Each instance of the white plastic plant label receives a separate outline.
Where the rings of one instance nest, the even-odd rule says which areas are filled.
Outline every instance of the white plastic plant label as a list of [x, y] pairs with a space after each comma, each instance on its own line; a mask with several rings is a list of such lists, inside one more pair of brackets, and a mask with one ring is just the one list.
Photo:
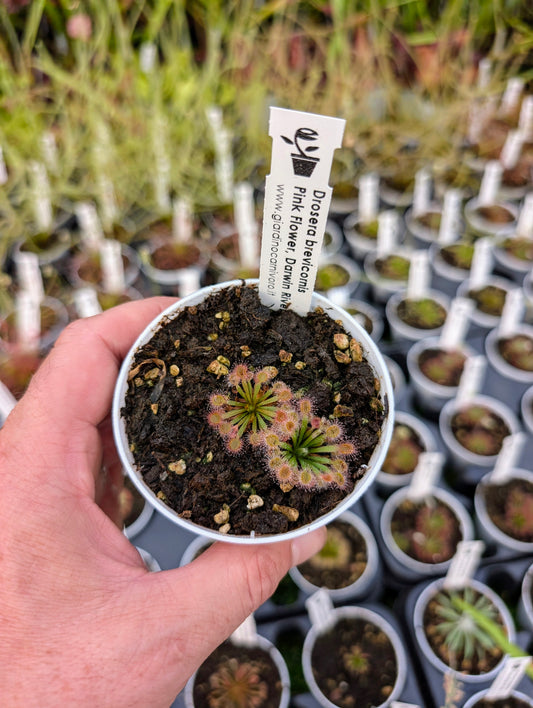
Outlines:
[[118, 220], [118, 212], [114, 188], [112, 182], [107, 176], [100, 172], [98, 179], [100, 211], [102, 216], [102, 223], [105, 230], [109, 232], [111, 231], [113, 226]]
[[524, 139], [523, 134], [518, 130], [511, 130], [508, 134], [501, 152], [500, 155], [500, 161], [504, 169], [511, 169], [515, 167], [520, 157]]
[[44, 289], [42, 275], [39, 265], [37, 254], [27, 252], [19, 251], [14, 257], [17, 281], [20, 289], [28, 293], [39, 303], [44, 296]]
[[439, 452], [426, 452], [420, 454], [417, 465], [413, 473], [412, 478], [407, 489], [407, 496], [413, 500], [419, 500], [429, 496], [436, 485], [440, 477], [444, 461], [444, 455]]
[[102, 272], [103, 288], [106, 292], [111, 293], [118, 294], [123, 292], [125, 288], [124, 271], [121, 245], [118, 241], [109, 239], [104, 239], [100, 246], [100, 253]]
[[87, 318], [101, 313], [102, 309], [98, 300], [98, 296], [94, 288], [90, 287], [83, 287], [85, 288], [80, 288], [74, 291], [74, 302], [77, 314], [81, 318]]
[[305, 602], [306, 607], [312, 626], [319, 632], [327, 631], [334, 623], [333, 604], [328, 592], [323, 588], [310, 595]]
[[511, 694], [518, 686], [525, 674], [528, 667], [532, 662], [533, 658], [530, 656], [508, 657], [505, 660], [503, 667], [483, 697], [485, 701], [493, 701], [508, 698]]
[[439, 229], [438, 240], [439, 244], [444, 246], [452, 243], [457, 240], [460, 222], [462, 194], [460, 189], [449, 189], [445, 191], [440, 225]]
[[486, 369], [487, 363], [486, 358], [482, 355], [467, 357], [457, 390], [456, 399], [457, 403], [465, 403], [478, 394], [481, 389], [482, 384]]
[[0, 145], [0, 186], [6, 184], [8, 180], [8, 176], [7, 167], [5, 161], [2, 147]]
[[478, 71], [477, 84], [478, 89], [483, 90], [487, 88], [490, 83], [492, 74], [492, 60], [488, 58], [484, 58], [479, 61], [478, 67]]
[[15, 306], [16, 310], [16, 326], [17, 340], [19, 344], [28, 349], [35, 350], [38, 348], [41, 330], [41, 324], [40, 303], [33, 298], [28, 292], [21, 292], [17, 294]]
[[253, 614], [250, 614], [244, 621], [231, 635], [230, 638], [233, 643], [242, 646], [252, 646], [257, 645], [257, 634], [256, 623]]
[[91, 251], [98, 251], [103, 240], [104, 236], [98, 215], [94, 204], [87, 202], [77, 203], [75, 208], [75, 212], [80, 230], [81, 239], [85, 247]]
[[212, 130], [213, 134], [216, 161], [215, 162], [215, 174], [217, 185], [217, 189], [219, 196], [224, 203], [230, 203], [233, 195], [234, 170], [233, 159], [231, 148], [231, 133], [224, 127], [222, 113], [221, 109], [216, 106], [212, 106], [207, 109], [206, 114]]
[[32, 177], [33, 203], [34, 218], [38, 231], [43, 233], [48, 232], [52, 229], [53, 218], [50, 186], [47, 173], [44, 164], [34, 161], [30, 161], [30, 169]]
[[397, 701], [392, 701], [390, 704], [390, 708], [420, 708], [419, 704], [415, 704]]
[[523, 134], [525, 141], [529, 141], [533, 135], [533, 95], [528, 95], [523, 98], [519, 119], [519, 129]]
[[501, 338], [515, 334], [519, 326], [522, 321], [525, 309], [525, 298], [522, 288], [517, 287], [505, 293], [505, 301], [500, 320], [498, 324], [498, 337]]
[[491, 484], [503, 484], [507, 482], [511, 476], [512, 471], [516, 465], [524, 447], [526, 440], [526, 433], [520, 432], [508, 436], [504, 439], [494, 467], [489, 476], [489, 480]]
[[167, 127], [164, 118], [157, 113], [154, 117], [154, 123], [152, 129], [152, 142], [154, 155], [155, 167], [153, 176], [155, 199], [159, 209], [163, 214], [167, 214], [171, 212], [170, 188], [171, 165], [167, 155], [166, 144], [166, 139]]
[[482, 541], [477, 540], [473, 541], [462, 541], [458, 543], [456, 552], [452, 559], [444, 581], [444, 587], [448, 589], [457, 589], [465, 587], [473, 577], [478, 567], [485, 545]]
[[192, 268], [190, 269], [184, 269], [180, 276], [179, 289], [179, 293], [182, 298], [193, 293], [200, 289], [200, 271], [196, 269]]
[[152, 74], [154, 70], [156, 61], [157, 51], [155, 44], [152, 42], [144, 42], [139, 49], [139, 64], [142, 72], [147, 76]]
[[172, 229], [173, 239], [179, 243], [187, 243], [191, 241], [193, 234], [192, 212], [189, 200], [182, 198], [173, 200], [172, 217]]
[[271, 171], [266, 180], [259, 288], [259, 294], [263, 304], [279, 309], [290, 308], [302, 316], [309, 311], [328, 214], [332, 190], [329, 179], [334, 150], [341, 146], [345, 123], [342, 119], [272, 107], [270, 111], [269, 134], [273, 139]]
[[484, 286], [488, 282], [493, 265], [493, 246], [491, 237], [480, 238], [475, 242], [469, 278], [469, 285], [470, 289], [475, 290]]
[[518, 107], [524, 87], [524, 81], [518, 77], [513, 77], [508, 80], [501, 100], [500, 109], [500, 113], [505, 116], [512, 114]]
[[415, 181], [413, 195], [413, 205], [412, 209], [414, 217], [418, 217], [427, 212], [429, 207], [431, 195], [431, 175], [428, 169], [422, 168], [415, 173]]
[[57, 146], [54, 134], [50, 130], [43, 133], [41, 140], [41, 147], [43, 160], [49, 172], [53, 174], [58, 174], [59, 168], [59, 163]]
[[501, 182], [502, 172], [502, 166], [500, 162], [496, 160], [487, 161], [483, 175], [478, 198], [479, 206], [488, 206], [493, 205], [496, 201]]
[[518, 220], [516, 235], [531, 238], [533, 238], [533, 191], [525, 196]]
[[407, 288], [407, 297], [411, 299], [418, 299], [424, 297], [429, 289], [430, 275], [431, 277], [428, 251], [423, 249], [412, 252], [411, 256]]
[[236, 185], [234, 191], [234, 209], [235, 225], [237, 230], [240, 259], [241, 265], [246, 269], [256, 268], [258, 263], [259, 250], [258, 241], [258, 226], [255, 219], [255, 209], [253, 197], [253, 188], [251, 184], [247, 182], [243, 182]]
[[454, 349], [460, 346], [464, 341], [470, 322], [470, 316], [474, 308], [474, 303], [470, 298], [456, 297], [451, 302], [449, 311], [439, 337], [439, 346], [444, 349]]
[[15, 398], [5, 384], [0, 381], [0, 419], [5, 420], [8, 416], [17, 403]]
[[362, 223], [368, 223], [374, 221], [377, 217], [379, 205], [379, 176], [375, 173], [369, 173], [361, 176], [359, 179], [358, 211], [358, 217]]
[[379, 214], [378, 219], [377, 248], [377, 253], [378, 257], [382, 257], [394, 251], [397, 242], [399, 226], [399, 214], [395, 209], [390, 209]]

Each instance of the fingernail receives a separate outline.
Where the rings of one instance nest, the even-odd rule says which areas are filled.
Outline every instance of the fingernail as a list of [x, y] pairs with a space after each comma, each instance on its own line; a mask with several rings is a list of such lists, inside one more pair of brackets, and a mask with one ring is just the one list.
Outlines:
[[293, 566], [300, 564], [319, 551], [323, 546], [326, 540], [327, 533], [325, 526], [314, 531], [298, 537], [292, 541], [291, 547], [292, 555], [292, 560]]

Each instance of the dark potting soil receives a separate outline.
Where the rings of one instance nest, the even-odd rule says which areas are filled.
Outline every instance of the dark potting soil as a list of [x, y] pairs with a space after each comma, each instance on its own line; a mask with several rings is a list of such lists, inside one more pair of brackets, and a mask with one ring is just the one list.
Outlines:
[[408, 278], [410, 266], [410, 260], [399, 255], [392, 254], [385, 257], [376, 259], [375, 263], [375, 267], [379, 275], [384, 278], [398, 281], [407, 280]]
[[474, 704], [473, 708], [530, 708], [531, 704], [519, 698], [511, 696], [503, 699], [489, 700], [482, 699]]
[[410, 426], [396, 422], [394, 427], [392, 438], [381, 470], [387, 474], [396, 475], [412, 474], [418, 463], [419, 456], [426, 449], [421, 437]]
[[226, 708], [230, 706], [239, 706], [243, 708], [278, 708], [282, 692], [282, 683], [278, 668], [267, 651], [257, 647], [239, 646], [228, 640], [219, 646], [203, 663], [198, 670], [194, 681], [193, 696], [195, 708]]
[[458, 543], [463, 539], [460, 524], [455, 514], [449, 506], [434, 497], [419, 501], [404, 499], [396, 508], [391, 519], [391, 533], [398, 547], [407, 555], [416, 560], [430, 564], [442, 563], [449, 560], [454, 555]]
[[474, 245], [469, 243], [454, 243], [440, 249], [440, 255], [444, 262], [451, 266], [464, 270], [469, 270], [471, 266], [474, 250]]
[[165, 243], [156, 248], [152, 254], [151, 258], [153, 266], [160, 270], [176, 270], [189, 267], [197, 263], [200, 258], [200, 249], [193, 244], [183, 243]]
[[[59, 323], [59, 319], [58, 315], [54, 309], [46, 305], [41, 304], [40, 309], [40, 316], [41, 336], [43, 336], [55, 327]], [[13, 312], [8, 315], [0, 324], [0, 336], [8, 342], [12, 343], [17, 341], [17, 333], [16, 314]]]
[[464, 367], [466, 356], [459, 350], [448, 350], [437, 348], [429, 348], [422, 351], [418, 358], [418, 365], [422, 373], [433, 382], [443, 386], [454, 387], [458, 386]]
[[526, 479], [514, 478], [501, 485], [484, 485], [484, 498], [488, 514], [495, 525], [507, 535], [520, 541], [527, 543], [533, 543], [533, 483]]
[[[335, 507], [354, 487], [378, 442], [386, 412], [377, 397], [379, 384], [367, 360], [340, 363], [335, 356], [334, 334], [343, 332], [343, 328], [319, 309], [302, 318], [290, 310], [273, 311], [261, 304], [255, 287], [243, 285], [218, 291], [197, 306], [186, 308], [158, 329], [151, 340], [136, 353], [132, 367], [141, 367], [131, 379], [122, 413], [135, 464], [154, 493], [181, 516], [205, 527], [217, 529], [221, 526], [214, 518], [228, 504], [230, 533], [240, 535], [282, 533], [306, 524]], [[295, 393], [302, 392], [314, 402], [316, 416], [337, 417], [344, 430], [343, 438], [354, 443], [356, 450], [349, 462], [346, 489], [333, 486], [310, 490], [296, 486], [284, 492], [267, 467], [262, 447], [245, 443], [243, 452], [237, 454], [229, 452], [225, 441], [208, 421], [210, 395], [228, 390], [224, 373], [240, 362], [255, 371], [272, 365], [280, 372], [273, 382], [282, 381]], [[257, 494], [264, 504], [251, 510], [247, 508], [250, 494]], [[229, 365], [218, 374], [209, 372], [208, 367], [224, 366], [217, 357]]]
[[392, 643], [385, 633], [374, 624], [363, 619], [345, 618], [338, 621], [332, 629], [318, 637], [313, 648], [311, 660], [314, 677], [321, 691], [332, 703], [343, 708], [371, 708], [385, 702], [392, 692], [397, 678], [397, 661]]
[[440, 226], [441, 220], [441, 212], [428, 212], [415, 217], [416, 221], [423, 226], [432, 231], [438, 232]]
[[497, 343], [497, 347], [500, 354], [507, 363], [516, 368], [528, 372], [533, 371], [533, 338], [526, 334], [517, 334], [513, 336], [500, 338]]
[[472, 405], [464, 408], [453, 415], [450, 422], [453, 435], [463, 447], [476, 454], [490, 456], [498, 454], [501, 449], [504, 440], [511, 432], [505, 421], [497, 414], [486, 406]]
[[492, 285], [488, 285], [478, 289], [468, 291], [468, 297], [474, 300], [477, 309], [484, 313], [492, 316], [499, 317], [502, 313], [505, 302], [507, 292], [505, 289]]
[[320, 552], [304, 563], [297, 567], [303, 577], [318, 588], [323, 587], [330, 589], [340, 589], [352, 584], [360, 577], [366, 568], [367, 558], [367, 549], [365, 540], [359, 531], [351, 524], [337, 519], [327, 526], [328, 537], [325, 545]]

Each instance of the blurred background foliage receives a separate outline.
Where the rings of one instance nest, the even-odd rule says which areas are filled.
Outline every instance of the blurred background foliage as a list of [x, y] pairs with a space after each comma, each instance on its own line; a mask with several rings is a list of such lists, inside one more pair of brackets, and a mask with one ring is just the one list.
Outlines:
[[[437, 157], [451, 159], [463, 135], [471, 101], [500, 93], [508, 78], [519, 74], [529, 86], [533, 75], [533, 6], [526, 0], [329, 0], [212, 1], [208, 0], [1, 0], [0, 5], [0, 141], [10, 178], [0, 191], [0, 218], [4, 244], [30, 223], [28, 163], [35, 159], [48, 163], [54, 207], [68, 210], [77, 199], [98, 199], [98, 180], [103, 172], [112, 183], [121, 217], [129, 216], [135, 208], [157, 211], [153, 184], [162, 145], [167, 158], [172, 193], [188, 193], [199, 208], [216, 204], [212, 135], [205, 115], [208, 106], [219, 105], [232, 136], [236, 179], [262, 180], [267, 169], [271, 144], [267, 134], [268, 105], [277, 105], [346, 118], [345, 144], [357, 157], [346, 162], [347, 177], [355, 179], [358, 168], [379, 168], [398, 161], [402, 146], [409, 146], [409, 159], [418, 163]], [[478, 69], [481, 58], [491, 59], [489, 85], [479, 85]], [[43, 136], [56, 147], [56, 158], [47, 157]]]

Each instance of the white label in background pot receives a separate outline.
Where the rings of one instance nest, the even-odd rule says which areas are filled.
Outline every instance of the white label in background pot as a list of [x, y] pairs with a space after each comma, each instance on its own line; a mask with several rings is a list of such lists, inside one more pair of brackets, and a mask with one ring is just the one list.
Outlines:
[[390, 253], [394, 250], [396, 245], [399, 226], [399, 214], [395, 209], [383, 211], [378, 217], [377, 248], [378, 257], [382, 257]]
[[428, 292], [430, 280], [430, 273], [429, 256], [427, 250], [417, 250], [411, 254], [409, 273], [407, 287], [407, 297], [411, 299], [419, 299], [425, 296]]
[[21, 290], [26, 291], [35, 301], [40, 302], [44, 296], [44, 289], [42, 277], [37, 254], [27, 252], [19, 251], [14, 257], [17, 281]]
[[32, 177], [33, 205], [35, 223], [39, 232], [49, 232], [52, 228], [53, 218], [50, 186], [47, 173], [44, 164], [34, 161], [30, 161], [30, 169]]
[[478, 68], [478, 72], [477, 85], [479, 89], [486, 89], [491, 81], [492, 71], [492, 62], [490, 58], [484, 58], [479, 61]]
[[215, 174], [219, 196], [224, 203], [230, 203], [233, 195], [234, 169], [231, 148], [231, 133], [224, 127], [221, 109], [216, 106], [212, 106], [207, 109], [206, 114], [213, 133], [215, 152]]
[[259, 249], [258, 244], [258, 227], [255, 217], [255, 210], [253, 196], [253, 188], [251, 184], [247, 182], [236, 184], [234, 191], [234, 209], [235, 221], [238, 237], [240, 260], [242, 266], [247, 269], [257, 268]]
[[478, 199], [479, 206], [489, 206], [494, 204], [497, 199], [497, 195], [501, 185], [502, 167], [501, 163], [496, 160], [491, 160], [486, 164], [481, 183]]
[[423, 499], [431, 494], [440, 477], [444, 461], [444, 455], [439, 452], [426, 452], [419, 455], [417, 466], [413, 472], [412, 478], [407, 488], [407, 495], [410, 499], [415, 500]]
[[179, 292], [180, 296], [184, 297], [193, 293], [200, 289], [200, 270], [193, 268], [189, 269], [185, 269], [180, 273]]
[[310, 595], [305, 602], [306, 607], [312, 626], [316, 629], [318, 633], [322, 633], [331, 627], [334, 622], [334, 616], [333, 612], [334, 606], [327, 590], [323, 588]]
[[98, 215], [94, 204], [87, 202], [82, 202], [75, 205], [75, 211], [80, 231], [80, 237], [85, 247], [90, 251], [98, 251], [103, 240], [104, 236]]
[[513, 435], [509, 435], [503, 440], [502, 447], [497, 457], [495, 465], [488, 478], [490, 483], [498, 485], [506, 483], [510, 478], [524, 447], [526, 440], [526, 433], [520, 432]]
[[459, 347], [464, 341], [470, 322], [470, 316], [474, 308], [474, 304], [472, 300], [468, 298], [456, 297], [452, 301], [444, 324], [439, 339], [439, 346], [445, 349], [453, 349]]
[[484, 129], [492, 109], [486, 101], [482, 102], [477, 102], [472, 104], [469, 112], [468, 135], [468, 141], [473, 145], [478, 144], [481, 138]]
[[533, 238], [533, 192], [531, 192], [526, 195], [519, 215], [516, 234], [524, 237]]
[[505, 296], [505, 301], [500, 320], [498, 324], [498, 337], [501, 338], [515, 334], [523, 318], [525, 307], [525, 300], [522, 288], [517, 287], [512, 290], [508, 291]]
[[462, 541], [458, 543], [456, 552], [451, 561], [448, 571], [444, 580], [444, 587], [448, 589], [459, 589], [465, 587], [473, 577], [478, 567], [485, 545], [482, 541]]
[[59, 164], [56, 140], [54, 135], [50, 130], [43, 133], [41, 140], [41, 147], [43, 160], [49, 172], [53, 174], [58, 174]]
[[505, 660], [503, 667], [483, 697], [487, 701], [493, 701], [508, 698], [517, 687], [525, 675], [528, 667], [532, 661], [532, 656], [508, 657]]
[[102, 216], [102, 222], [105, 230], [111, 231], [113, 224], [117, 222], [118, 209], [117, 208], [114, 188], [110, 179], [101, 172], [98, 176], [98, 182], [100, 209]]
[[147, 75], [151, 75], [155, 67], [157, 52], [156, 45], [152, 42], [144, 42], [141, 46], [139, 52], [139, 63], [142, 72]]
[[41, 330], [41, 326], [40, 303], [33, 298], [29, 293], [21, 292], [17, 295], [15, 304], [16, 310], [16, 330], [18, 343], [29, 349], [37, 349], [39, 342]]
[[491, 237], [485, 237], [477, 240], [475, 243], [471, 266], [468, 280], [470, 289], [475, 290], [486, 285], [489, 279], [493, 264], [492, 241]]
[[520, 157], [521, 152], [524, 140], [524, 136], [520, 130], [514, 130], [509, 132], [506, 139], [499, 158], [504, 169], [511, 169], [515, 167]]
[[457, 390], [456, 399], [457, 403], [465, 403], [478, 394], [481, 388], [486, 369], [487, 362], [485, 356], [479, 355], [475, 356], [467, 357]]
[[416, 171], [413, 196], [413, 204], [412, 209], [414, 217], [418, 217], [428, 212], [431, 195], [431, 176], [429, 170], [425, 168]]
[[167, 155], [166, 142], [166, 124], [164, 118], [160, 115], [154, 116], [154, 122], [152, 130], [152, 140], [155, 164], [154, 175], [154, 189], [156, 202], [160, 211], [166, 215], [171, 211], [170, 190], [170, 180], [171, 166]]
[[330, 204], [332, 189], [328, 184], [334, 150], [341, 146], [345, 120], [273, 107], [270, 110], [269, 135], [273, 138], [271, 171], [266, 180], [259, 289], [260, 298], [264, 305], [284, 309], [290, 306], [298, 314], [304, 316], [309, 311]]
[[443, 245], [447, 245], [457, 240], [461, 216], [461, 209], [462, 193], [460, 189], [446, 189], [444, 197], [441, 219], [439, 230], [438, 239], [439, 244]]
[[521, 108], [519, 119], [519, 129], [524, 135], [525, 141], [529, 141], [533, 135], [533, 95], [529, 95], [524, 97]]
[[117, 240], [105, 239], [101, 242], [100, 253], [102, 272], [103, 288], [106, 292], [111, 293], [118, 294], [123, 292], [125, 288], [124, 271], [121, 245]]
[[359, 220], [363, 223], [368, 223], [374, 221], [377, 217], [379, 206], [379, 176], [374, 173], [369, 173], [359, 177], [358, 216]]
[[500, 113], [505, 116], [514, 112], [518, 107], [524, 87], [524, 82], [521, 78], [513, 77], [508, 80], [501, 100], [500, 109]]
[[5, 420], [8, 416], [16, 404], [16, 400], [15, 398], [5, 384], [0, 381], [0, 419]]
[[257, 631], [255, 619], [251, 613], [231, 635], [230, 638], [233, 643], [237, 645], [251, 647], [257, 645]]
[[193, 233], [192, 211], [189, 200], [182, 198], [173, 200], [172, 221], [172, 229], [173, 239], [179, 243], [186, 243], [191, 241]]
[[419, 708], [421, 707], [417, 704], [408, 703], [396, 701], [392, 701], [391, 705], [390, 703], [390, 708]]
[[5, 161], [2, 147], [0, 145], [0, 186], [6, 184], [8, 180], [8, 176], [7, 167]]
[[80, 288], [74, 291], [74, 300], [76, 311], [79, 317], [82, 318], [90, 317], [101, 313], [102, 309], [98, 300], [96, 291], [91, 287], [83, 287], [85, 288]]

